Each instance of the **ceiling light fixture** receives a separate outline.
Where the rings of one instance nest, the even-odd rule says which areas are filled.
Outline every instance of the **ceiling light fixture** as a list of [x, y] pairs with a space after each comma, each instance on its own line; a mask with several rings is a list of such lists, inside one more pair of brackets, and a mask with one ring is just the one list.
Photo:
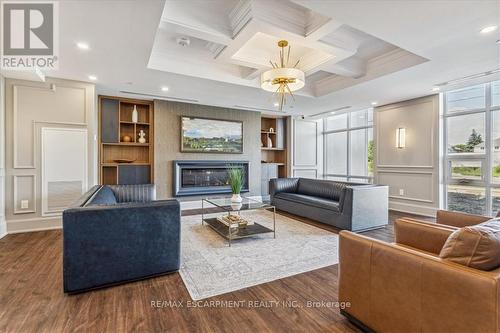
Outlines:
[[373, 102], [371, 102], [372, 107], [373, 106], [375, 106], [379, 103], [375, 101]]
[[493, 25], [485, 27], [480, 30], [480, 33], [484, 34], [492, 32], [496, 30], [497, 30], [498, 26], [496, 25]]
[[92, 81], [96, 81], [97, 79], [98, 78], [94, 75], [90, 75], [89, 74], [88, 79]]
[[87, 43], [83, 42], [77, 42], [77, 44], [76, 44], [79, 49], [85, 50], [89, 50], [89, 45]]
[[[273, 92], [274, 94], [278, 94], [279, 110], [282, 111], [283, 107], [286, 103], [286, 93], [290, 94], [294, 100], [293, 92], [303, 88], [305, 84], [305, 73], [301, 70], [296, 68], [300, 61], [300, 59], [291, 67], [289, 67], [291, 45], [290, 47], [287, 40], [281, 40], [277, 43], [280, 48], [280, 53], [279, 64], [270, 60], [270, 63], [273, 68], [270, 70], [264, 72], [261, 76], [261, 88], [267, 91]], [[286, 52], [284, 48], [288, 46], [288, 50]]]
[[499, 38], [496, 42], [496, 44], [500, 44], [500, 40]]
[[440, 89], [441, 88], [436, 86], [432, 88], [432, 91], [435, 92], [439, 91]]
[[273, 107], [278, 107], [280, 104], [277, 102], [276, 101], [273, 105], [275, 106]]
[[165, 86], [161, 87], [161, 89], [164, 93], [165, 92], [169, 91], [169, 88]]

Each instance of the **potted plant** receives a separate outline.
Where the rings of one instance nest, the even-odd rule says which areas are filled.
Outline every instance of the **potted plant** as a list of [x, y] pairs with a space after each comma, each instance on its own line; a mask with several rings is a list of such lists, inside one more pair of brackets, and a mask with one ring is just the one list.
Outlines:
[[232, 196], [231, 201], [238, 203], [242, 202], [242, 198], [240, 194], [242, 188], [244, 184], [244, 170], [239, 166], [234, 166], [230, 165], [227, 170], [228, 176], [228, 183], [231, 187], [232, 192]]

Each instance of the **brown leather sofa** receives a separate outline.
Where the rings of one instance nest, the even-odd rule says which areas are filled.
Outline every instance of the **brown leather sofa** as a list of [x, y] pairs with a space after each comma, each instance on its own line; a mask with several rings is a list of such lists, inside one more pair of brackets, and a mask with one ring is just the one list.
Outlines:
[[386, 332], [452, 332], [456, 333], [463, 332], [500, 333], [500, 267], [490, 271], [482, 271], [441, 259], [439, 254], [449, 235], [460, 227], [474, 225], [485, 221], [491, 218], [458, 213], [439, 211], [437, 215], [437, 224], [404, 218], [395, 222], [395, 243], [387, 243], [345, 231], [340, 232], [339, 297], [340, 302], [348, 302], [346, 308], [340, 312], [367, 331]]

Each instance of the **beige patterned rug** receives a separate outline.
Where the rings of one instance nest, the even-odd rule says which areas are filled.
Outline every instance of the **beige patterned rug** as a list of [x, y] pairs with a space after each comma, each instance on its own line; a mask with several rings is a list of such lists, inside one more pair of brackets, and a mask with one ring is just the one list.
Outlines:
[[[324, 267], [338, 263], [338, 235], [316, 227], [276, 214], [276, 240], [271, 233], [264, 234], [249, 238], [234, 240], [230, 248], [227, 241], [206, 225], [201, 226], [201, 215], [182, 217], [182, 261], [180, 271], [181, 276], [193, 300], [198, 300], [230, 292]], [[261, 210], [242, 212], [242, 216], [256, 221], [265, 226], [272, 227], [272, 212]]]

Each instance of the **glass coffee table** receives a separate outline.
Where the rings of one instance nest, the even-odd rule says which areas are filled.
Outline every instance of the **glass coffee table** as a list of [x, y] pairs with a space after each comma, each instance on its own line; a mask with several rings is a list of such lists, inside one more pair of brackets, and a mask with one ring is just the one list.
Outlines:
[[[206, 198], [202, 199], [202, 226], [205, 222], [209, 226], [216, 232], [227, 240], [230, 247], [232, 240], [250, 237], [260, 234], [273, 233], [274, 239], [276, 234], [276, 209], [268, 202], [262, 200], [243, 197], [243, 201], [240, 203], [235, 203], [231, 201], [231, 198]], [[207, 206], [215, 206], [219, 212], [223, 214], [223, 216], [229, 216], [233, 215], [240, 216], [241, 211], [256, 210], [272, 210], [273, 214], [273, 227], [272, 229], [253, 221], [253, 223], [245, 226], [242, 226], [237, 222], [226, 221], [224, 224], [218, 217], [209, 217], [205, 218]]]

